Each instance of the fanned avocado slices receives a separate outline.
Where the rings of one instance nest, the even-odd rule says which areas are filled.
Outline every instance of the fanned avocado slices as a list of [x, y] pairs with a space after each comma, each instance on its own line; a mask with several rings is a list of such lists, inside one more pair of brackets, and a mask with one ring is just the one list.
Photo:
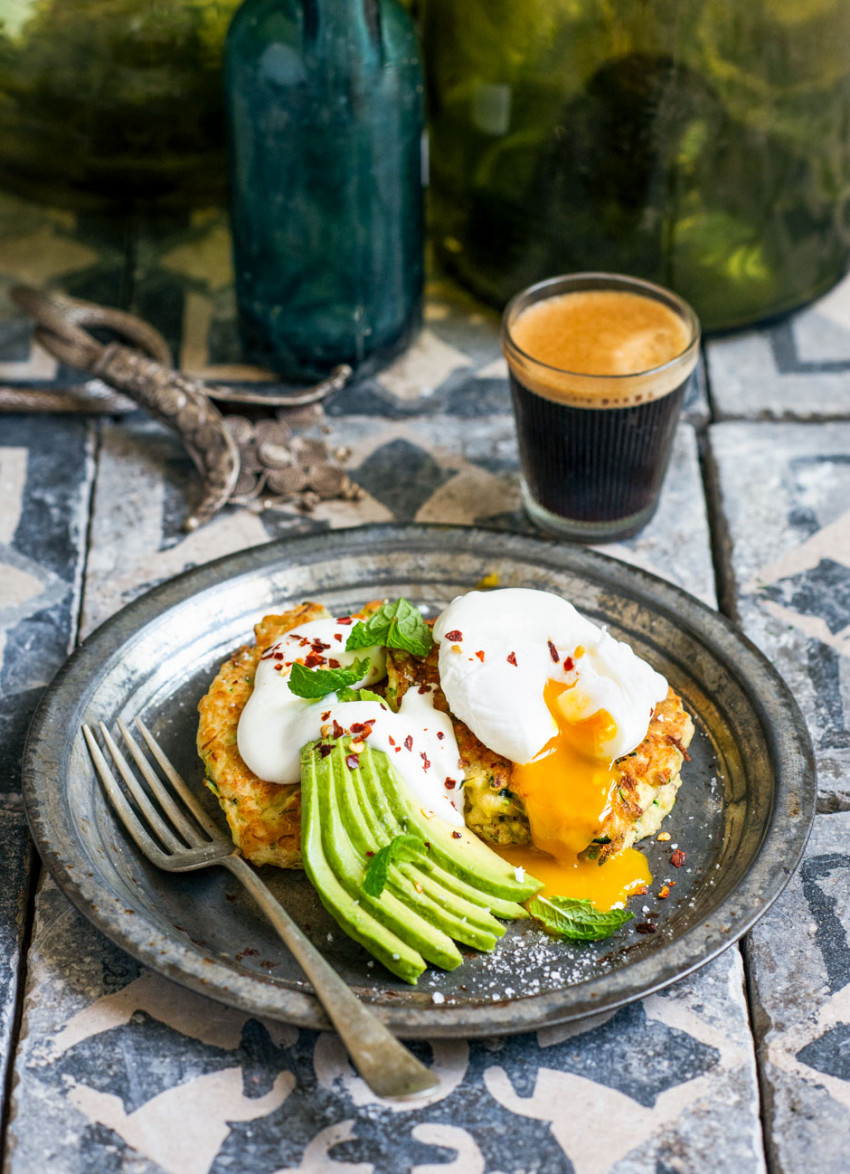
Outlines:
[[[494, 914], [506, 920], [528, 916], [520, 904], [542, 887], [532, 876], [522, 875], [464, 829], [454, 827], [418, 805], [386, 754], [366, 746], [358, 755], [351, 752], [349, 737], [307, 745], [302, 752], [302, 850], [304, 867], [321, 900], [342, 929], [397, 976], [414, 985], [428, 962], [453, 970], [462, 960], [454, 941], [489, 952], [505, 930]], [[422, 849], [388, 865], [386, 884], [378, 897], [370, 895], [363, 887], [371, 859], [403, 831], [422, 837]]]

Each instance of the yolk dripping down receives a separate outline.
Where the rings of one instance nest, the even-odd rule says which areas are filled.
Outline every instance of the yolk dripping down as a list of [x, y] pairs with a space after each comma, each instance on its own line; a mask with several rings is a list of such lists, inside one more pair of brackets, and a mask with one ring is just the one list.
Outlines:
[[499, 848], [500, 854], [514, 864], [523, 867], [545, 882], [541, 894], [590, 899], [599, 909], [609, 909], [649, 884], [652, 878], [644, 854], [629, 848], [603, 862], [578, 860], [578, 855], [599, 835], [610, 805], [610, 798], [617, 781], [617, 771], [597, 752], [612, 734], [613, 720], [604, 709], [583, 722], [568, 722], [558, 702], [567, 685], [549, 679], [543, 695], [559, 730], [533, 762], [513, 767], [513, 785], [525, 802], [534, 848]]

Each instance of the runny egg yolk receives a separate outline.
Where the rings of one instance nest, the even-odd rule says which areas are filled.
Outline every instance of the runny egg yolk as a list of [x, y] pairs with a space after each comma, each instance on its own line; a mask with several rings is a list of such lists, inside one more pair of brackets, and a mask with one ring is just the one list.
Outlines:
[[533, 761], [513, 767], [513, 785], [524, 801], [534, 848], [500, 848], [501, 855], [544, 881], [543, 895], [557, 895], [590, 899], [599, 909], [609, 909], [652, 882], [645, 856], [632, 848], [618, 853], [603, 862], [578, 860], [578, 856], [601, 832], [617, 781], [617, 773], [599, 751], [614, 731], [614, 721], [604, 709], [582, 722], [568, 722], [559, 704], [560, 695], [571, 686], [549, 679], [544, 689], [544, 698], [559, 730]]

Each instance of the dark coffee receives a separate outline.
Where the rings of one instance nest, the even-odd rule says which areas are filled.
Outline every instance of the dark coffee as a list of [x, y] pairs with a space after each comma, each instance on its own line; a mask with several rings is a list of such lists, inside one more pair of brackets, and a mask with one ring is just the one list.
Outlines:
[[622, 522], [618, 537], [627, 537], [643, 526], [653, 514], [664, 476], [687, 381], [663, 397], [627, 407], [617, 407], [604, 410], [574, 406], [550, 400], [526, 388], [511, 373], [510, 380], [520, 453], [520, 461], [528, 495], [548, 513], [590, 526]]
[[503, 325], [503, 347], [508, 363], [518, 438], [525, 505], [531, 517], [543, 527], [586, 542], [628, 537], [642, 527], [655, 512], [687, 383], [698, 357], [699, 327], [691, 309], [670, 293], [635, 279], [606, 275], [580, 275], [546, 282], [519, 295], [506, 310]]

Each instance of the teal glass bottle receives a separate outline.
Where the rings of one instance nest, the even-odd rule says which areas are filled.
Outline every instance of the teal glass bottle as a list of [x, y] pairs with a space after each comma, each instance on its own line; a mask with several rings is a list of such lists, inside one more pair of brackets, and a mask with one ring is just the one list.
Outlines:
[[246, 0], [233, 19], [226, 44], [225, 79], [230, 139], [231, 215], [240, 328], [245, 357], [293, 380], [318, 378], [341, 362], [363, 370], [380, 365], [407, 345], [420, 324], [423, 275], [423, 208], [421, 146], [423, 118], [423, 85], [417, 38], [408, 15], [395, 0]]

